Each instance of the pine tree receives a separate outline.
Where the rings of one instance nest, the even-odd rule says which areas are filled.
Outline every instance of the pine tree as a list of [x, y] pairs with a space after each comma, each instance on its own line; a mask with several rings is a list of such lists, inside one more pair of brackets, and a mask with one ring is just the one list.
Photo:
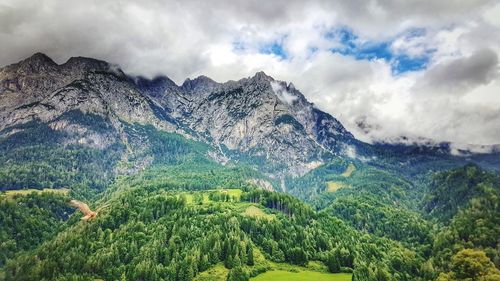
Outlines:
[[247, 249], [247, 265], [252, 266], [254, 265], [254, 258], [253, 251], [253, 247], [251, 243], [249, 243]]
[[242, 268], [238, 266], [230, 270], [228, 274], [227, 281], [247, 281], [249, 280], [249, 276], [247, 272], [242, 269]]
[[327, 266], [329, 271], [333, 273], [337, 273], [340, 272], [340, 264], [337, 256], [335, 253], [335, 251], [331, 251], [328, 256], [326, 263]]

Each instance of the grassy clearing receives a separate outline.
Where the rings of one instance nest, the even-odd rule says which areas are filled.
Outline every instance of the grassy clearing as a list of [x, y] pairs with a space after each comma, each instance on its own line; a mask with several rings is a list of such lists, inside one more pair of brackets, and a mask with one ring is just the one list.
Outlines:
[[38, 193], [36, 194], [47, 193], [55, 193], [63, 195], [67, 195], [68, 194], [70, 190], [65, 188], [61, 189], [52, 189], [46, 188], [42, 190], [36, 189], [30, 189], [12, 190], [8, 190], [1, 193], [6, 196], [4, 197], [10, 199], [16, 196], [25, 196], [32, 193]]
[[271, 220], [275, 219], [275, 215], [265, 213], [263, 210], [257, 207], [252, 205], [252, 206], [247, 207], [243, 213], [242, 213], [244, 216], [260, 218], [264, 218], [270, 220]]
[[355, 168], [354, 164], [350, 163], [347, 168], [341, 175], [341, 176], [346, 177], [350, 177], [352, 173], [356, 170], [356, 166]]
[[346, 185], [344, 183], [335, 181], [329, 181], [327, 182], [326, 183], [327, 187], [327, 191], [330, 192], [334, 192], [342, 188], [346, 187]]
[[223, 193], [227, 193], [228, 195], [236, 197], [238, 202], [240, 200], [241, 194], [244, 192], [240, 189], [223, 189], [219, 191]]
[[[265, 273], [260, 274], [250, 279], [254, 281], [274, 280], [299, 281], [305, 280], [324, 281], [351, 281], [353, 275], [344, 273], [336, 274], [327, 273], [327, 268], [320, 262], [314, 261], [310, 261], [306, 268], [286, 263], [276, 263], [267, 260], [259, 248], [255, 247], [254, 250], [254, 266], [244, 266], [244, 270], [250, 273], [252, 271], [258, 269], [264, 269]], [[219, 263], [206, 271], [200, 273], [193, 279], [196, 281], [205, 281], [226, 280], [229, 270], [224, 267], [223, 263]]]
[[178, 198], [182, 196], [186, 198], [186, 203], [188, 204], [192, 204], [196, 203], [195, 197], [198, 196], [202, 196], [202, 203], [205, 204], [212, 202], [209, 197], [209, 194], [213, 192], [218, 192], [222, 194], [227, 194], [232, 197], [236, 198], [236, 202], [240, 201], [241, 193], [242, 195], [243, 191], [239, 189], [214, 189], [210, 190], [197, 191], [187, 192], [183, 192], [177, 195]]
[[226, 280], [227, 278], [228, 273], [228, 269], [224, 267], [223, 263], [219, 263], [213, 267], [197, 275], [194, 279], [194, 281], [211, 281]]
[[272, 270], [274, 271], [269, 271], [250, 279], [250, 280], [255, 281], [270, 281], [268, 280], [277, 281], [283, 280], [286, 281], [308, 281], [312, 280], [319, 281], [352, 281], [352, 275], [344, 273], [334, 274], [311, 271], [306, 270], [297, 272], [292, 272], [280, 270]]
[[317, 261], [309, 261], [307, 267], [307, 269], [314, 271], [321, 272], [328, 272], [328, 268], [321, 262]]

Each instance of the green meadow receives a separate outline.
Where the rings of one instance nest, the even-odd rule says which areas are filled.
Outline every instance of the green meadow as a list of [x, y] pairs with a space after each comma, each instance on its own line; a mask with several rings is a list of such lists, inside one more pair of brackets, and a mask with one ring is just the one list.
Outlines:
[[255, 281], [292, 281], [352, 281], [352, 274], [342, 273], [332, 274], [313, 271], [306, 271], [292, 272], [280, 270], [272, 270], [274, 271], [269, 271], [250, 279], [250, 280]]

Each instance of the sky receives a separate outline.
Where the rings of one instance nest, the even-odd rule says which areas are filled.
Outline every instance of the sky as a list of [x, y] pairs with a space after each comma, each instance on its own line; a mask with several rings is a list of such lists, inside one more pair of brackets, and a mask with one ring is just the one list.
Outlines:
[[0, 66], [20, 61], [36, 52], [43, 52], [60, 64], [73, 56], [89, 56], [117, 64], [129, 74], [151, 77], [163, 74], [180, 84], [186, 79], [204, 75], [221, 82], [249, 77], [261, 70], [278, 80], [290, 81], [317, 107], [335, 116], [359, 139], [370, 142], [379, 141], [395, 142], [408, 139], [412, 141], [449, 141], [460, 144], [500, 144], [500, 1], [470, 0], [427, 1], [401, 0], [298, 1], [294, 0], [252, 1], [214, 1], [130, 1], [110, 0], [62, 1], [0, 0]]

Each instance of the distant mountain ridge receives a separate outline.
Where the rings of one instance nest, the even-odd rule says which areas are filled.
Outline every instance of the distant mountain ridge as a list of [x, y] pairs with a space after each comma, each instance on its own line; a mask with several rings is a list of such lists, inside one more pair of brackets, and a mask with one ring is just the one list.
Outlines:
[[[231, 158], [230, 154], [241, 153], [276, 163], [285, 163], [289, 172], [301, 174], [318, 165], [326, 154], [342, 155], [347, 145], [360, 143], [334, 117], [317, 109], [291, 84], [275, 80], [261, 71], [252, 77], [224, 83], [218, 83], [205, 76], [187, 80], [180, 87], [167, 77], [163, 76], [152, 79], [128, 76], [118, 68], [106, 62], [84, 57], [71, 58], [60, 66], [44, 54], [38, 53], [20, 62], [0, 69], [0, 129], [5, 137], [7, 128], [38, 120], [58, 130], [87, 131], [92, 128], [68, 128], [72, 125], [59, 119], [66, 112], [77, 110], [85, 114], [95, 114], [105, 118], [120, 132], [120, 122], [125, 122], [152, 125], [158, 129], [177, 133], [209, 143], [218, 149], [220, 153]], [[78, 136], [79, 143], [91, 143], [82, 136]], [[117, 142], [123, 137], [115, 137]]]
[[[221, 83], [216, 82], [205, 76], [185, 80], [182, 85], [178, 85], [164, 75], [151, 79], [127, 75], [118, 67], [103, 61], [90, 58], [74, 57], [59, 65], [43, 53], [37, 53], [23, 61], [0, 68], [0, 140], [5, 141], [19, 133], [43, 124], [55, 132], [63, 133], [59, 145], [75, 145], [103, 150], [113, 146], [123, 146], [122, 160], [131, 159], [134, 153], [129, 144], [132, 139], [126, 128], [130, 125], [153, 126], [156, 130], [179, 134], [186, 138], [206, 143], [212, 148], [208, 155], [219, 162], [251, 162], [258, 169], [276, 179], [301, 176], [336, 157], [356, 159], [377, 165], [380, 159], [390, 159], [390, 167], [398, 167], [403, 170], [415, 164], [408, 160], [418, 156], [419, 161], [440, 161], [443, 157], [461, 164], [470, 160], [451, 155], [450, 147], [422, 147], [411, 145], [377, 144], [372, 145], [359, 141], [334, 117], [318, 109], [291, 83], [276, 80], [262, 72], [258, 72], [252, 77]], [[500, 166], [496, 157], [486, 156], [487, 166], [494, 167]], [[148, 161], [135, 159], [143, 164]]]

